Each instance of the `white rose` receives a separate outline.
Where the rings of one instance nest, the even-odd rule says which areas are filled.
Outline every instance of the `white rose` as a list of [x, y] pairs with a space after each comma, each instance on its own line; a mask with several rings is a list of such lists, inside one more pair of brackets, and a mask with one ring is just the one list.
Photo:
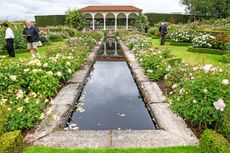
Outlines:
[[9, 77], [11, 78], [10, 79], [14, 81], [18, 80], [17, 79], [17, 76], [13, 75]]
[[59, 78], [60, 76], [61, 78], [62, 74], [61, 72], [57, 72], [56, 74]]
[[224, 85], [228, 85], [229, 84], [229, 80], [225, 79], [222, 81], [223, 86]]
[[44, 63], [46, 64], [43, 64], [43, 67], [48, 67], [48, 63]]
[[212, 64], [208, 64], [204, 66], [203, 69], [205, 72], [206, 73], [208, 73], [212, 67]]

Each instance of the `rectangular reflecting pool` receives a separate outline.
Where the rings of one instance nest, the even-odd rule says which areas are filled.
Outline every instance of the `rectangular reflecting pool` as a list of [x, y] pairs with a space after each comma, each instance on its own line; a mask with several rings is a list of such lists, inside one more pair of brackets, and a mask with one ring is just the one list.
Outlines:
[[134, 80], [131, 72], [126, 62], [123, 54], [115, 38], [108, 38], [104, 43], [104, 45], [98, 54], [98, 58], [88, 78], [79, 100], [76, 102], [75, 109], [67, 125], [68, 126], [73, 129], [88, 130], [140, 130], [155, 129], [154, 122], [150, 114], [147, 109], [137, 86]]

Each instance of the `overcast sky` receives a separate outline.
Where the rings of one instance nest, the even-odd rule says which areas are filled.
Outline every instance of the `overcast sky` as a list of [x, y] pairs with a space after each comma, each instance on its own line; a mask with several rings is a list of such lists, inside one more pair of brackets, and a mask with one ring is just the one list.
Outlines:
[[167, 13], [178, 12], [183, 13], [184, 11], [184, 6], [181, 6], [180, 1], [181, 0], [0, 0], [0, 20], [17, 20], [34, 19], [34, 15], [55, 15], [64, 14], [67, 9], [80, 8], [89, 5], [133, 5], [142, 9], [146, 12]]

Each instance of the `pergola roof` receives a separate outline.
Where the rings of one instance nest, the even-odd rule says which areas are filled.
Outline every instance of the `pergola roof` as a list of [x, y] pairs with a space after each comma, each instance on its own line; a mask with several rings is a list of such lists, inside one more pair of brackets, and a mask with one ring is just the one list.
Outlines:
[[138, 7], [130, 6], [86, 6], [88, 7], [81, 8], [80, 11], [85, 12], [115, 12], [126, 11], [130, 12], [135, 11], [142, 12], [142, 9], [136, 8]]

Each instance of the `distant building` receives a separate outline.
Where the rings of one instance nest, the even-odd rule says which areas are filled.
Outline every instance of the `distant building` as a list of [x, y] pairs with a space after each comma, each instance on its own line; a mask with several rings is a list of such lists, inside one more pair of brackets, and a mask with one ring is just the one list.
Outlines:
[[88, 7], [81, 8], [80, 11], [85, 15], [87, 23], [86, 26], [86, 30], [92, 29], [93, 30], [100, 29], [116, 31], [118, 29], [120, 29], [133, 30], [134, 26], [135, 18], [137, 15], [138, 14], [142, 12], [142, 11], [143, 10], [133, 6], [86, 6]]

